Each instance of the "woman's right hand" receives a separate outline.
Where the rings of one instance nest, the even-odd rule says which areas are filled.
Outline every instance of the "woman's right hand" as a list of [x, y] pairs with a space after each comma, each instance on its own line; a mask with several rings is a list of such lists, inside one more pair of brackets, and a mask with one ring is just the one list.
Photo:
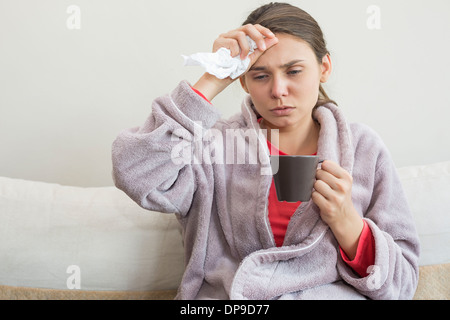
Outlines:
[[[247, 24], [239, 28], [220, 35], [215, 41], [213, 45], [213, 53], [223, 47], [230, 50], [232, 57], [240, 56], [241, 59], [245, 59], [250, 52], [250, 48], [246, 36], [248, 36], [255, 41], [257, 48], [249, 57], [250, 61], [249, 68], [254, 64], [265, 51], [277, 43], [279, 42], [275, 35], [268, 29], [260, 25]], [[193, 87], [200, 92], [210, 101], [235, 80], [229, 78], [223, 79], [219, 79], [209, 73], [205, 73]]]

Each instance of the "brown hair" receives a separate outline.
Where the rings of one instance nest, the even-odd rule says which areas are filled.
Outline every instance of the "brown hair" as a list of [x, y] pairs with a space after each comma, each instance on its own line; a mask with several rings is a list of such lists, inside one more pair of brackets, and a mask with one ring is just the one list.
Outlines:
[[[316, 56], [318, 63], [322, 64], [322, 58], [329, 53], [326, 47], [326, 43], [321, 29], [315, 19], [306, 12], [299, 8], [286, 3], [269, 3], [258, 8], [251, 13], [244, 22], [243, 25], [250, 24], [259, 24], [269, 29], [274, 33], [282, 33], [291, 35], [299, 38], [308, 43], [314, 52]], [[336, 103], [330, 99], [321, 85], [319, 86], [319, 97], [316, 106], [322, 105], [328, 102]]]

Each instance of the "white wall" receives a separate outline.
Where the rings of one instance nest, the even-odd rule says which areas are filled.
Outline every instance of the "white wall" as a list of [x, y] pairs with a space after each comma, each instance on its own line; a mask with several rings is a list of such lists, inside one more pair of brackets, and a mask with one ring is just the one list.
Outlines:
[[[0, 0], [0, 176], [28, 179], [83, 186], [103, 186], [112, 184], [110, 153], [111, 143], [121, 129], [141, 125], [149, 113], [152, 99], [171, 91], [182, 78], [194, 83], [202, 70], [183, 67], [180, 55], [210, 50], [217, 35], [239, 26], [251, 10], [267, 1], [256, 0], [234, 0], [222, 1], [200, 0], [183, 1], [113, 0]], [[326, 87], [330, 96], [335, 99], [351, 121], [363, 122], [374, 128], [386, 142], [398, 167], [450, 160], [450, 136], [447, 124], [450, 114], [450, 99], [447, 88], [450, 84], [449, 68], [450, 0], [411, 1], [363, 0], [303, 0], [290, 2], [311, 13], [323, 28], [334, 63], [334, 73]], [[237, 82], [214, 101], [225, 117], [238, 112], [243, 93]], [[66, 13], [71, 4], [80, 8], [80, 29], [68, 29], [67, 22], [74, 22], [72, 13]], [[377, 23], [372, 11], [366, 12], [371, 5], [376, 5], [380, 12], [380, 29], [369, 30], [367, 21]]]

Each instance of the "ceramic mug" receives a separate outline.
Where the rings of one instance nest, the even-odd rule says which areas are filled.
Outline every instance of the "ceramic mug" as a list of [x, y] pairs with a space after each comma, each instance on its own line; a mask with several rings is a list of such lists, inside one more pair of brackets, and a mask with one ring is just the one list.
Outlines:
[[315, 179], [316, 172], [319, 161], [319, 156], [287, 155], [277, 155], [275, 156], [271, 156], [271, 162], [273, 177], [277, 195], [278, 201], [296, 202], [300, 201], [304, 202], [310, 200]]

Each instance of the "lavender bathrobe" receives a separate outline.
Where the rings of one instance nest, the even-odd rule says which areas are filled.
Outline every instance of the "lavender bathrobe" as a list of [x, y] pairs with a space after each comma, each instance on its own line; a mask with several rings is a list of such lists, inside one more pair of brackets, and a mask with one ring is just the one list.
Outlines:
[[[256, 112], [248, 96], [242, 104], [242, 112], [227, 120], [221, 120], [219, 112], [191, 89], [187, 82], [181, 82], [173, 92], [154, 101], [151, 114], [142, 126], [121, 132], [113, 144], [112, 155], [115, 184], [141, 206], [151, 210], [175, 214], [182, 225], [186, 268], [177, 295], [179, 299], [410, 299], [414, 295], [418, 280], [419, 243], [412, 216], [394, 165], [386, 148], [378, 136], [369, 128], [360, 124], [347, 124], [340, 109], [331, 103], [314, 110], [313, 116], [321, 125], [317, 151], [319, 158], [336, 161], [353, 176], [352, 198], [355, 207], [368, 224], [375, 240], [375, 263], [367, 277], [361, 278], [341, 258], [337, 242], [328, 226], [321, 220], [318, 207], [311, 201], [302, 203], [291, 218], [282, 247], [276, 247], [268, 218], [268, 196], [271, 183], [269, 152], [266, 141], [261, 138]], [[235, 143], [226, 138], [231, 132]]]

